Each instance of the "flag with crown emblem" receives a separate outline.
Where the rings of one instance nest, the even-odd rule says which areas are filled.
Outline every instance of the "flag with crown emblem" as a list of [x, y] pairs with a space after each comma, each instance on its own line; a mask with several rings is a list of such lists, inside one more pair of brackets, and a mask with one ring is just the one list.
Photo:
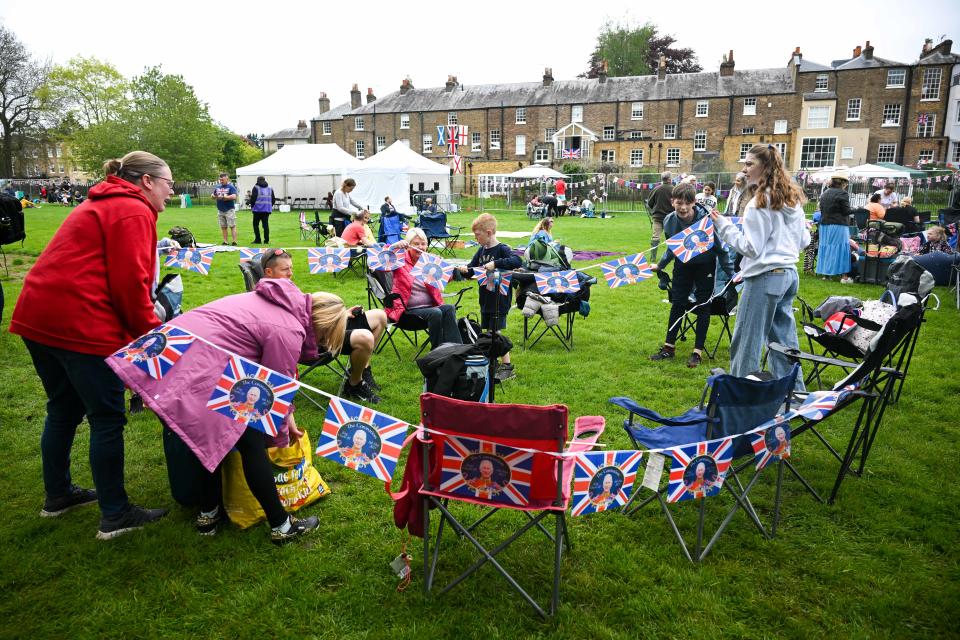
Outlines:
[[811, 420], [822, 420], [834, 410], [838, 404], [842, 401], [852, 392], [856, 389], [856, 385], [849, 385], [839, 390], [815, 391], [809, 393], [807, 397], [800, 406], [795, 409], [795, 416]]
[[562, 271], [535, 274], [535, 282], [539, 292], [542, 294], [557, 293], [575, 293], [580, 290], [579, 282], [576, 270], [566, 270]]
[[443, 440], [443, 455], [439, 491], [460, 495], [475, 499], [524, 506], [529, 504], [532, 474], [533, 453], [494, 443], [463, 437], [446, 436]]
[[768, 428], [753, 432], [750, 436], [755, 458], [756, 470], [760, 471], [772, 460], [782, 460], [790, 457], [791, 432], [788, 420], [783, 416], [777, 416]]
[[112, 355], [132, 363], [155, 379], [162, 379], [194, 343], [195, 336], [184, 330], [169, 324], [165, 324], [138, 338]]
[[653, 272], [645, 257], [641, 252], [629, 256], [623, 257], [601, 264], [601, 269], [606, 282], [610, 288], [614, 288], [634, 284], [653, 276]]
[[499, 294], [504, 296], [509, 295], [512, 276], [510, 272], [495, 271], [489, 272], [485, 269], [481, 267], [473, 267], [474, 277], [481, 287], [488, 287], [488, 283], [492, 280], [497, 286]]
[[443, 291], [446, 285], [453, 278], [453, 266], [437, 256], [429, 253], [422, 253], [419, 259], [413, 268], [411, 274], [414, 280], [421, 282], [426, 285], [431, 286]]
[[175, 253], [171, 253], [167, 255], [164, 266], [169, 267], [178, 267], [189, 271], [193, 271], [203, 275], [208, 275], [214, 257], [215, 251], [210, 249], [183, 248]]
[[239, 262], [246, 262], [251, 260], [265, 253], [269, 249], [265, 248], [249, 248], [245, 247], [240, 249], [240, 253]]
[[674, 254], [679, 261], [685, 263], [696, 256], [704, 253], [713, 247], [714, 239], [714, 229], [712, 221], [709, 216], [704, 216], [697, 224], [691, 225], [667, 240], [666, 245]]
[[290, 411], [292, 402], [300, 386], [300, 382], [234, 354], [231, 354], [206, 406], [211, 410], [271, 436], [278, 435], [280, 426]]
[[734, 437], [702, 442], [676, 447], [665, 451], [672, 457], [667, 492], [667, 501], [671, 503], [714, 496], [720, 492], [724, 479], [732, 460]]
[[347, 467], [387, 482], [391, 480], [407, 434], [408, 424], [390, 416], [338, 397], [332, 397], [328, 406], [322, 431], [319, 437], [316, 455], [330, 459]]
[[320, 248], [308, 248], [308, 259], [309, 271], [312, 274], [325, 273], [335, 273], [343, 270], [349, 265], [350, 257], [350, 249], [346, 248], [337, 248], [324, 247]]
[[405, 258], [405, 252], [403, 248], [397, 247], [383, 246], [385, 247], [370, 247], [366, 249], [368, 265], [369, 269], [380, 271], [394, 271], [400, 268], [404, 264]]
[[602, 451], [578, 453], [575, 458], [574, 483], [571, 515], [576, 516], [603, 511], [625, 505], [632, 494], [639, 464], [644, 454], [640, 451]]

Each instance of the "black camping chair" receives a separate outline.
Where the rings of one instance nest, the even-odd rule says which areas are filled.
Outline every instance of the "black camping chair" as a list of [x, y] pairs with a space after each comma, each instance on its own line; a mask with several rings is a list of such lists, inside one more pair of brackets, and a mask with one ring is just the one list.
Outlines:
[[[324, 367], [342, 379], [345, 375], [346, 370], [338, 357], [328, 352], [323, 352], [314, 360], [310, 362], [300, 363], [307, 366], [299, 375], [301, 379], [319, 367]], [[238, 266], [242, 274], [246, 291], [253, 291], [258, 281], [264, 277], [264, 273], [261, 260], [262, 254], [250, 260], [240, 262]]]
[[[773, 429], [781, 424], [773, 422], [790, 410], [790, 398], [800, 367], [795, 364], [789, 374], [780, 379], [756, 380], [716, 372], [708, 378], [699, 405], [678, 416], [666, 417], [626, 397], [611, 397], [610, 402], [627, 410], [628, 416], [623, 426], [637, 449], [673, 450], [669, 483], [663, 487], [659, 476], [652, 495], [634, 505], [641, 491], [637, 488], [624, 510], [629, 515], [655, 500], [659, 503], [687, 559], [699, 563], [711, 550], [738, 510], [742, 508], [762, 535], [770, 539], [775, 533], [779, 516], [783, 463], [793, 470], [789, 462], [782, 457], [774, 509], [774, 518], [769, 533], [761, 521], [748, 495], [759, 477], [759, 470], [744, 487], [737, 474], [754, 462], [755, 450], [751, 437], [745, 434], [770, 422]], [[691, 551], [666, 504], [691, 499], [699, 501], [699, 515], [695, 543]], [[731, 509], [704, 546], [704, 524], [707, 498], [720, 495], [724, 488], [734, 499]], [[688, 483], [686, 470], [678, 478], [674, 465], [685, 462], [689, 470], [701, 456], [706, 469], [712, 464], [716, 477], [705, 474], [702, 482], [692, 479]], [[736, 467], [736, 460], [748, 458], [740, 467]], [[661, 454], [650, 453], [648, 459]]]
[[[849, 474], [861, 477], [887, 407], [891, 402], [898, 381], [904, 377], [903, 366], [908, 346], [920, 326], [923, 313], [920, 303], [899, 308], [894, 316], [885, 324], [860, 363], [851, 362], [807, 353], [776, 343], [769, 344], [767, 349], [775, 351], [796, 362], [813, 362], [835, 366], [851, 372], [832, 386], [833, 393], [844, 393], [834, 406], [825, 408], [816, 415], [805, 419], [801, 425], [793, 430], [794, 438], [810, 430], [840, 464], [839, 470], [827, 502], [834, 503], [845, 477]], [[843, 455], [829, 441], [818, 428], [822, 422], [855, 404], [861, 402], [858, 415], [853, 425]], [[801, 403], [817, 396], [826, 392], [794, 394], [795, 399]], [[819, 500], [823, 499], [804, 481], [806, 488]]]
[[447, 221], [447, 216], [445, 212], [421, 213], [418, 220], [418, 225], [424, 232], [428, 241], [428, 249], [436, 249], [440, 255], [454, 256], [455, 243], [459, 240], [461, 227], [449, 225]]
[[[721, 323], [720, 333], [712, 350], [706, 347], [704, 351], [710, 359], [714, 359], [725, 335], [730, 342], [732, 336], [731, 319], [734, 318], [738, 302], [738, 296], [734, 280], [728, 280], [721, 290], [714, 293], [706, 304], [708, 306], [711, 319], [720, 317]], [[680, 331], [678, 335], [678, 341], [686, 341], [688, 333], [695, 334], [696, 319], [695, 308], [698, 304], [694, 301], [688, 301], [687, 309], [683, 317]], [[657, 272], [661, 279], [666, 283], [668, 294], [672, 299], [671, 277], [665, 272]]]
[[[430, 344], [427, 334], [427, 322], [418, 317], [405, 313], [395, 322], [389, 321], [379, 343], [375, 349], [375, 353], [380, 353], [388, 345], [393, 349], [398, 359], [402, 360], [392, 334], [398, 331], [417, 350], [412, 359], [416, 360]], [[392, 293], [393, 285], [393, 273], [389, 271], [368, 270], [366, 274], [368, 303], [368, 307], [385, 309], [392, 306], [399, 299], [399, 295]], [[442, 294], [444, 298], [450, 298], [455, 308], [459, 310], [462, 297], [469, 287], [454, 292]]]
[[[577, 272], [580, 290], [572, 294], [548, 294], [544, 296], [558, 305], [559, 323], [548, 325], [544, 317], [542, 307], [535, 316], [530, 318], [524, 315], [523, 331], [523, 349], [532, 349], [548, 334], [554, 336], [569, 353], [574, 347], [574, 331], [576, 318], [581, 309], [581, 302], [589, 302], [591, 286], [597, 283], [596, 277]], [[534, 272], [522, 270], [513, 271], [511, 286], [518, 286], [516, 302], [517, 308], [523, 309], [526, 301], [527, 293], [537, 293]]]

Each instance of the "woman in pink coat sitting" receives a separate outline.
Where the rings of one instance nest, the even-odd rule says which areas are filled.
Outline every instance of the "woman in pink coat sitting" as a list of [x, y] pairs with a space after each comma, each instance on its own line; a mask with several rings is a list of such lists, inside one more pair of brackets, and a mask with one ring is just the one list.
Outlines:
[[[274, 439], [206, 406], [226, 366], [230, 352], [292, 378], [296, 378], [298, 362], [316, 360], [319, 344], [334, 353], [340, 352], [349, 312], [339, 297], [326, 293], [303, 294], [290, 279], [262, 279], [252, 292], [228, 296], [187, 312], [169, 322], [221, 348], [196, 340], [161, 380], [157, 380], [127, 360], [110, 357], [107, 361], [125, 384], [139, 394], [160, 419], [186, 443], [210, 474], [201, 491], [201, 512], [196, 521], [197, 530], [203, 535], [214, 535], [223, 522], [221, 463], [227, 454], [235, 447], [241, 456], [244, 475], [251, 491], [263, 509], [271, 528], [271, 540], [278, 545], [287, 542], [318, 528], [318, 517], [296, 518], [287, 514], [278, 497], [266, 446], [284, 446], [302, 436], [291, 411]], [[256, 407], [263, 394], [252, 386], [241, 401]]]

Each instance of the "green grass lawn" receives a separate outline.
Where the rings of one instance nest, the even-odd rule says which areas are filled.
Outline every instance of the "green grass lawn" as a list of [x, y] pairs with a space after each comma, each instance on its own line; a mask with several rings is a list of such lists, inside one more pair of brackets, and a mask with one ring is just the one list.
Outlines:
[[[847, 479], [835, 506], [816, 505], [795, 480], [786, 481], [782, 526], [776, 539], [764, 541], [741, 512], [702, 567], [685, 561], [662, 514], [654, 506], [633, 517], [604, 513], [570, 520], [574, 553], [564, 556], [561, 608], [554, 621], [541, 622], [490, 567], [443, 597], [422, 594], [420, 539], [412, 540], [414, 583], [400, 594], [388, 565], [404, 546], [404, 537], [392, 524], [392, 504], [381, 483], [326, 460], [314, 461], [334, 493], [305, 511], [321, 518], [320, 530], [309, 540], [278, 549], [268, 542], [265, 524], [243, 532], [231, 527], [210, 540], [193, 533], [193, 512], [176, 506], [169, 494], [158, 420], [149, 412], [131, 417], [126, 433], [127, 490], [138, 503], [173, 508], [160, 524], [107, 543], [95, 540], [98, 510], [86, 507], [52, 521], [37, 517], [43, 500], [39, 448], [45, 398], [21, 340], [5, 331], [25, 273], [69, 210], [47, 205], [27, 212], [28, 238], [22, 249], [8, 246], [9, 276], [1, 277], [7, 303], [0, 333], [0, 499], [5, 510], [0, 529], [0, 637], [191, 637], [523, 638], [544, 636], [618, 638], [657, 637], [956, 637], [958, 618], [958, 439], [956, 430], [958, 314], [946, 289], [937, 290], [945, 305], [928, 314], [901, 402], [888, 410], [864, 477]], [[613, 395], [628, 395], [667, 414], [695, 405], [710, 367], [728, 365], [728, 344], [696, 372], [684, 367], [691, 343], [680, 343], [676, 361], [657, 364], [646, 359], [662, 342], [669, 308], [654, 281], [619, 289], [594, 287], [589, 318], [578, 318], [575, 350], [569, 354], [554, 340], [521, 350], [522, 315], [514, 308], [506, 332], [514, 341], [517, 379], [505, 382], [498, 401], [536, 404], [565, 403], [571, 416], [604, 415], [608, 426], [602, 440], [611, 450], [630, 446], [620, 425], [624, 416], [606, 401]], [[603, 220], [558, 219], [554, 235], [575, 249], [632, 252], [650, 246], [647, 216], [629, 214]], [[415, 423], [422, 383], [409, 346], [399, 340], [403, 362], [386, 352], [374, 360], [385, 412]], [[235, 254], [219, 253], [208, 277], [184, 272], [187, 308], [243, 290]], [[503, 562], [540, 597], [548, 595], [550, 544], [529, 534], [526, 541], [503, 554]], [[303, 290], [332, 290], [350, 303], [367, 303], [361, 279], [308, 274], [305, 250], [295, 251], [295, 280]], [[794, 442], [794, 462], [820, 490], [829, 489], [837, 467], [811, 435]], [[159, 234], [176, 225], [188, 226], [201, 241], [219, 241], [212, 207], [161, 213]], [[271, 216], [273, 246], [302, 247], [295, 213]], [[441, 578], [474, 558], [470, 545], [448, 539]], [[86, 458], [88, 431], [81, 427], [75, 447], [74, 478], [79, 484], [92, 486]], [[814, 304], [842, 287], [804, 275], [800, 295]], [[307, 403], [299, 403], [298, 420], [316, 439], [324, 416]], [[849, 411], [824, 425], [827, 435], [844, 443], [855, 415]], [[501, 230], [529, 230], [533, 224], [518, 212], [501, 214]], [[770, 505], [774, 475], [768, 472], [754, 494], [761, 508]], [[332, 393], [338, 382], [326, 371], [313, 373], [307, 381]], [[696, 522], [693, 503], [673, 506], [687, 532]], [[881, 286], [853, 285], [841, 291], [867, 299], [879, 296]], [[493, 534], [506, 534], [513, 514], [502, 514], [491, 523]], [[249, 211], [240, 214], [241, 245], [252, 238]], [[707, 512], [715, 524], [728, 502], [718, 498]], [[477, 294], [467, 292], [464, 310], [477, 312]], [[468, 235], [472, 213], [453, 217]]]

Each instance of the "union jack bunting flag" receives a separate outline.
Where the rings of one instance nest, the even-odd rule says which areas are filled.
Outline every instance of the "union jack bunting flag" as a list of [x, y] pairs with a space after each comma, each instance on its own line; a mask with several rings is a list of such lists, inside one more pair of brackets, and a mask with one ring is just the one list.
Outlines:
[[446, 139], [447, 141], [446, 127], [438, 124], [437, 129], [438, 134], [437, 139], [437, 146], [441, 147], [447, 144]]
[[498, 282], [498, 290], [499, 294], [504, 296], [509, 295], [511, 283], [512, 274], [508, 272], [494, 271], [492, 274], [482, 267], [473, 267], [474, 276], [479, 286], [488, 286], [488, 282], [492, 276], [494, 282]]
[[212, 410], [234, 420], [271, 436], [277, 436], [280, 427], [290, 410], [291, 404], [300, 385], [297, 381], [234, 354], [231, 354], [223, 372], [216, 384], [206, 406]]
[[308, 248], [308, 259], [309, 271], [312, 274], [325, 273], [335, 273], [344, 269], [348, 266], [350, 258], [350, 249], [344, 249], [324, 247], [322, 248]]
[[168, 254], [164, 266], [171, 267], [177, 267], [202, 274], [203, 275], [208, 275], [215, 251], [212, 249], [204, 249], [184, 248], [175, 253]]
[[411, 274], [415, 280], [439, 289], [443, 291], [446, 285], [451, 279], [453, 275], [453, 266], [435, 255], [426, 253], [422, 253], [418, 261], [412, 269]]
[[368, 266], [371, 270], [384, 271], [394, 271], [400, 268], [404, 264], [405, 258], [405, 252], [403, 248], [393, 248], [386, 246], [381, 248], [375, 247], [370, 247], [366, 249], [367, 254]]
[[529, 504], [533, 454], [507, 446], [463, 437], [448, 437], [444, 440], [440, 491], [490, 501], [524, 506]]
[[387, 482], [391, 480], [399, 458], [409, 425], [397, 419], [338, 397], [332, 397], [328, 406], [322, 432], [319, 438], [316, 455], [330, 459], [347, 467]]
[[580, 288], [576, 271], [572, 270], [561, 271], [546, 273], [535, 273], [535, 280], [538, 290], [541, 294], [558, 293], [576, 293]]
[[779, 460], [789, 458], [790, 452], [791, 432], [789, 422], [782, 416], [777, 416], [774, 420], [774, 424], [768, 428], [751, 434], [751, 443], [755, 456], [756, 470], [760, 471], [773, 459]]
[[262, 254], [268, 250], [265, 248], [245, 248], [240, 248], [240, 262], [246, 262]]
[[807, 397], [801, 405], [795, 409], [795, 416], [811, 420], [822, 420], [834, 410], [837, 404], [843, 400], [846, 396], [856, 388], [855, 385], [849, 385], [838, 391], [814, 391], [809, 393]]
[[702, 442], [674, 448], [667, 451], [672, 457], [667, 494], [667, 501], [671, 503], [714, 496], [720, 492], [727, 471], [732, 461], [733, 445], [734, 437], [710, 442]]
[[696, 224], [689, 227], [667, 240], [666, 244], [680, 262], [686, 263], [692, 258], [705, 252], [712, 248], [714, 241], [714, 230], [712, 220], [706, 215]]
[[643, 455], [641, 451], [607, 451], [605, 452], [587, 452], [576, 455], [575, 462], [572, 516], [576, 516], [603, 511], [624, 505], [629, 499], [633, 489], [638, 467]]
[[562, 159], [577, 159], [581, 157], [581, 149], [563, 149], [561, 155]]
[[157, 380], [162, 379], [192, 345], [195, 339], [193, 335], [172, 325], [165, 324], [137, 339], [130, 344], [113, 354], [113, 356], [129, 361]]
[[638, 253], [601, 264], [603, 275], [609, 287], [614, 288], [637, 283], [654, 275], [643, 253]]

